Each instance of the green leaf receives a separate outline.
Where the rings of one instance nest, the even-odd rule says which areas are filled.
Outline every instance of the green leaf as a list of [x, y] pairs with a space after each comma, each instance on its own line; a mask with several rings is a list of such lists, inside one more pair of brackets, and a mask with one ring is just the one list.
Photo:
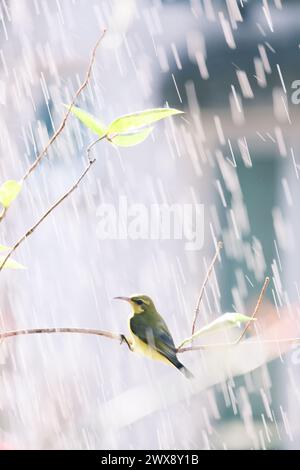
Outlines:
[[152, 124], [152, 123], [165, 118], [169, 116], [184, 113], [181, 111], [176, 109], [168, 108], [155, 108], [135, 113], [124, 115], [118, 118], [111, 123], [108, 128], [107, 132], [109, 135], [113, 134], [117, 134], [139, 129], [140, 128]]
[[229, 312], [222, 315], [210, 323], [204, 326], [198, 330], [190, 337], [186, 339], [180, 344], [179, 348], [195, 339], [205, 335], [211, 333], [228, 329], [250, 321], [255, 321], [257, 318], [252, 318], [243, 314], [235, 312]]
[[244, 315], [240, 313], [233, 312], [229, 312], [222, 315], [210, 323], [206, 325], [200, 329], [193, 335], [193, 339], [197, 337], [203, 336], [205, 334], [222, 330], [228, 329], [243, 323], [246, 323], [256, 319], [251, 319], [251, 317]]
[[[9, 258], [6, 262], [4, 266], [3, 265], [3, 269], [8, 269], [6, 268], [15, 269], [26, 269], [25, 266], [24, 266], [13, 259]], [[0, 256], [0, 265], [1, 267], [3, 263], [6, 257], [7, 256]]]
[[10, 250], [10, 247], [0, 244], [0, 252], [6, 251]]
[[[102, 123], [89, 113], [78, 107], [74, 106], [72, 106], [71, 111], [82, 123], [100, 137], [104, 136], [106, 132], [106, 128]], [[65, 106], [69, 108], [70, 106], [66, 105]]]
[[128, 147], [136, 145], [142, 142], [149, 136], [153, 129], [153, 127], [151, 127], [139, 131], [134, 133], [123, 134], [119, 134], [109, 139], [112, 143], [118, 146], [124, 147]]
[[8, 208], [13, 201], [15, 200], [22, 188], [22, 183], [14, 180], [9, 180], [5, 182], [4, 182], [0, 188], [0, 202], [4, 208]]

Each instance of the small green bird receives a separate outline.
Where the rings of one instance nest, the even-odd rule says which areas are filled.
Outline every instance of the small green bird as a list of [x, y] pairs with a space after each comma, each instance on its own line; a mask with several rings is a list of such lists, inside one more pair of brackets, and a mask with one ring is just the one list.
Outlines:
[[137, 295], [130, 297], [116, 297], [114, 298], [129, 302], [132, 308], [132, 314], [129, 318], [129, 327], [132, 337], [132, 346], [133, 350], [153, 359], [161, 361], [165, 363], [174, 365], [177, 369], [184, 373], [187, 378], [192, 378], [193, 376], [189, 370], [178, 360], [177, 355], [176, 347], [170, 332], [164, 320], [157, 311], [153, 302], [149, 296], [143, 295]]

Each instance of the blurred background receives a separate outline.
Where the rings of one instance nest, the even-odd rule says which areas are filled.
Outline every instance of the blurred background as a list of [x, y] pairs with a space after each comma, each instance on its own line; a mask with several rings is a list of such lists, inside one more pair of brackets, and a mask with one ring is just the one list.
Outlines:
[[[0, 297], [1, 329], [72, 326], [97, 328], [127, 333], [128, 306], [112, 301], [113, 296], [142, 292], [150, 295], [167, 321], [177, 343], [189, 335], [197, 297], [218, 239], [225, 245], [203, 299], [198, 327], [229, 310], [250, 314], [266, 275], [272, 279], [252, 335], [258, 340], [255, 344], [248, 341], [238, 347], [185, 353], [181, 359], [198, 377], [191, 384], [173, 368], [141, 358], [114, 342], [93, 336], [61, 335], [18, 337], [0, 344], [0, 436], [2, 448], [51, 449], [277, 449], [300, 447], [299, 411], [300, 351], [290, 344], [262, 342], [266, 339], [299, 337], [299, 280], [298, 243], [300, 228], [298, 212], [299, 190], [299, 106], [293, 98], [293, 82], [300, 79], [299, 2], [284, 0], [63, 0], [1, 0], [0, 47], [0, 180], [21, 178], [61, 121], [65, 110], [87, 69], [91, 50], [104, 27], [109, 29], [98, 51], [90, 83], [76, 103], [107, 123], [122, 114], [165, 105], [184, 110], [187, 114], [161, 122], [147, 141], [131, 149], [117, 149], [103, 141], [93, 151], [97, 161], [80, 187], [54, 211], [13, 256], [27, 267], [27, 271], [1, 271]], [[67, 126], [34, 173], [26, 181], [21, 194], [1, 223], [1, 243], [11, 246], [76, 179], [85, 166], [85, 148], [95, 137], [70, 115]], [[132, 203], [204, 204], [204, 246], [199, 251], [186, 251], [184, 240], [100, 240], [97, 236], [97, 210], [101, 204], [117, 204], [122, 196]]]

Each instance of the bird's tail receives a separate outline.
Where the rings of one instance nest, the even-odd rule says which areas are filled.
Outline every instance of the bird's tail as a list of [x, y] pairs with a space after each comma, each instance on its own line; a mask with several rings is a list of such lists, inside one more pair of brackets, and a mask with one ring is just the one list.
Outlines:
[[186, 378], [190, 379], [194, 378], [194, 376], [183, 364], [178, 361], [178, 365], [177, 363], [176, 366], [180, 372], [182, 372], [185, 376]]

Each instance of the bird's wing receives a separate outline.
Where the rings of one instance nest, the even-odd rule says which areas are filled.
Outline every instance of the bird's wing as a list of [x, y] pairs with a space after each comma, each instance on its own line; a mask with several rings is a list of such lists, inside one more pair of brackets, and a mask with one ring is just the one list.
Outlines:
[[176, 348], [172, 337], [166, 324], [162, 318], [160, 317], [154, 319], [149, 317], [145, 315], [139, 314], [131, 318], [130, 322], [130, 326], [132, 333], [145, 343], [150, 345], [150, 346], [161, 354], [174, 364], [177, 363], [176, 352]]

